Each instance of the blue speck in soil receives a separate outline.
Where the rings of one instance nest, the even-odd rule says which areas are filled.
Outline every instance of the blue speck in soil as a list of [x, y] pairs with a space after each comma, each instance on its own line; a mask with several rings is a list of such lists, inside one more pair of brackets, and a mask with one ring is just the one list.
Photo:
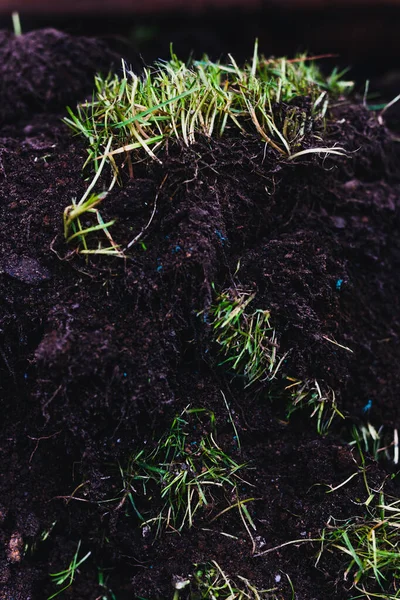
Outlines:
[[28, 379], [28, 374], [26, 373], [24, 373], [24, 379]]
[[124, 377], [127, 377], [127, 373], [125, 371], [123, 374]]
[[176, 245], [174, 249], [172, 251], [173, 253], [177, 253], [177, 252], [181, 251], [181, 247], [178, 245]]
[[223, 246], [224, 244], [224, 242], [226, 238], [225, 238], [219, 230], [215, 230], [216, 235], [218, 236], [222, 243]]
[[365, 414], [369, 413], [372, 407], [372, 401], [373, 400], [369, 399], [366, 404], [362, 409], [362, 412]]
[[338, 279], [336, 282], [336, 289], [339, 290], [340, 290], [343, 283], [343, 279]]
[[163, 266], [162, 265], [158, 265], [156, 270], [158, 271], [156, 272], [160, 272], [163, 268]]

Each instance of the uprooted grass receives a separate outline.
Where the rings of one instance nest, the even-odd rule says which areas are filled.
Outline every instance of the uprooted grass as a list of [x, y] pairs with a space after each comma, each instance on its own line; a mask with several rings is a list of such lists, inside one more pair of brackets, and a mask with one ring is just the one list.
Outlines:
[[[90, 163], [94, 167], [96, 174], [88, 190], [78, 203], [74, 198], [64, 212], [64, 235], [67, 242], [77, 244], [76, 252], [87, 255], [99, 254], [125, 258], [125, 252], [137, 241], [136, 236], [124, 249], [112, 238], [110, 230], [115, 221], [104, 222], [99, 207], [117, 180], [121, 181], [121, 168], [126, 167], [130, 177], [134, 176], [134, 164], [146, 158], [161, 162], [159, 151], [170, 138], [187, 146], [194, 143], [199, 136], [220, 137], [229, 132], [233, 135], [255, 134], [280, 157], [289, 160], [312, 154], [346, 156], [345, 150], [335, 144], [329, 146], [324, 143], [324, 131], [330, 101], [351, 88], [353, 83], [341, 79], [343, 74], [334, 70], [329, 77], [324, 77], [315, 62], [304, 56], [290, 60], [285, 58], [267, 60], [259, 54], [256, 42], [252, 60], [240, 68], [230, 54], [228, 63], [212, 62], [206, 57], [186, 65], [171, 52], [171, 59], [145, 69], [142, 75], [136, 75], [122, 63], [122, 75], [96, 76], [92, 100], [78, 105], [75, 111], [68, 107], [69, 116], [63, 120], [77, 133], [85, 137], [88, 145], [88, 156], [83, 168]], [[106, 163], [111, 164], [114, 176], [108, 190], [96, 191], [94, 186]], [[88, 219], [90, 226], [82, 225], [82, 218]]]
[[341, 522], [331, 518], [324, 532], [323, 541], [325, 548], [333, 552], [339, 551], [346, 560], [343, 576], [345, 581], [350, 581], [355, 590], [361, 593], [360, 598], [377, 598], [392, 600], [400, 598], [399, 580], [400, 564], [400, 499], [395, 499], [389, 503], [381, 490], [377, 504], [368, 503], [365, 515]]
[[357, 448], [360, 456], [364, 453], [371, 455], [377, 461], [384, 460], [389, 464], [397, 466], [399, 462], [399, 437], [397, 427], [391, 430], [382, 425], [378, 428], [369, 423], [353, 426], [351, 434], [352, 439], [348, 444]]
[[[239, 474], [245, 465], [237, 462], [220, 447], [216, 440], [215, 414], [203, 408], [187, 408], [180, 414], [175, 417], [169, 429], [153, 448], [139, 450], [132, 455], [126, 468], [120, 468], [123, 484], [119, 506], [129, 503], [148, 534], [152, 531], [155, 538], [159, 537], [165, 529], [179, 533], [186, 527], [191, 528], [195, 520], [206, 508], [209, 522], [214, 521], [231, 509], [237, 509], [254, 548], [254, 540], [250, 530], [256, 528], [246, 505], [255, 498], [240, 498], [238, 483], [247, 484]], [[225, 500], [225, 507], [215, 515], [215, 508], [221, 508], [217, 500], [218, 489]]]
[[216, 299], [210, 310], [211, 325], [215, 341], [225, 358], [220, 364], [229, 366], [236, 373], [243, 376], [246, 380], [245, 388], [258, 381], [273, 380], [284, 358], [278, 359], [277, 354], [276, 331], [270, 326], [270, 311], [258, 309], [252, 312], [245, 310], [255, 297], [255, 293], [244, 290], [237, 289], [222, 292]]
[[338, 407], [334, 390], [322, 382], [315, 380], [300, 380], [290, 377], [285, 377], [288, 383], [285, 387], [285, 393], [289, 395], [289, 400], [287, 404], [287, 418], [290, 418], [291, 415], [298, 410], [311, 410], [310, 417], [315, 419], [317, 431], [320, 435], [325, 435], [328, 431], [335, 417], [339, 416], [344, 420], [344, 416]]
[[377, 486], [372, 487], [368, 477], [367, 461], [363, 449], [364, 444], [369, 445], [368, 435], [365, 440], [359, 434], [354, 438], [358, 453], [354, 458], [358, 469], [343, 482], [334, 487], [329, 484], [327, 493], [335, 492], [347, 484], [355, 477], [361, 476], [366, 491], [366, 501], [361, 501], [359, 497], [353, 500], [354, 504], [363, 509], [360, 514], [343, 521], [330, 516], [321, 537], [321, 547], [317, 557], [317, 565], [323, 552], [340, 553], [343, 558], [342, 568], [344, 581], [349, 582], [357, 594], [353, 598], [396, 600], [400, 598], [399, 580], [400, 576], [400, 499], [389, 496], [385, 490], [387, 477]]
[[[96, 76], [92, 100], [79, 104], [76, 110], [68, 109], [69, 115], [64, 121], [76, 132], [84, 136], [88, 143], [88, 157], [85, 165], [92, 162], [96, 169], [100, 158], [106, 154], [116, 174], [120, 170], [115, 157], [122, 155], [131, 172], [133, 160], [141, 160], [145, 155], [161, 163], [157, 152], [170, 137], [187, 145], [192, 144], [198, 135], [219, 137], [229, 130], [256, 134], [280, 155], [290, 159], [312, 152], [323, 154], [345, 154], [343, 147], [325, 147], [322, 136], [330, 100], [352, 88], [352, 82], [342, 80], [342, 74], [334, 70], [329, 77], [324, 77], [315, 62], [303, 56], [290, 60], [285, 58], [267, 59], [259, 54], [256, 42], [252, 60], [240, 68], [231, 54], [227, 63], [211, 62], [206, 55], [202, 60], [185, 64], [171, 51], [171, 60], [158, 62], [153, 67], [145, 68], [142, 76], [133, 73], [123, 62], [122, 75]], [[106, 150], [110, 138], [111, 148]]]
[[264, 589], [260, 589], [248, 579], [238, 575], [234, 578], [229, 576], [215, 560], [209, 563], [196, 565], [196, 568], [191, 578], [183, 579], [179, 579], [174, 582], [176, 590], [174, 600], [180, 599], [179, 590], [189, 586], [189, 596], [190, 600], [204, 600], [208, 599], [215, 600], [278, 600], [278, 596], [275, 595], [276, 588]]
[[236, 377], [243, 378], [245, 389], [258, 383], [261, 388], [279, 378], [278, 387], [284, 387], [278, 394], [287, 407], [286, 412], [287, 419], [298, 410], [310, 410], [310, 418], [315, 419], [317, 431], [321, 435], [326, 435], [336, 415], [345, 418], [338, 408], [334, 391], [323, 382], [312, 380], [300, 380], [281, 373], [287, 354], [280, 354], [276, 332], [271, 325], [271, 315], [269, 310], [256, 309], [251, 311], [248, 307], [257, 295], [253, 292], [236, 287], [218, 294], [207, 315], [203, 312], [201, 313], [211, 327], [213, 339], [220, 353], [224, 357], [218, 366], [223, 366]]

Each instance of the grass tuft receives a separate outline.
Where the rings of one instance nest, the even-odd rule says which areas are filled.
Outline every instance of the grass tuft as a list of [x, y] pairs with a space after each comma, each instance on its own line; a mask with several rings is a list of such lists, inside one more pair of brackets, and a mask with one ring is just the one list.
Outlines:
[[[88, 157], [85, 165], [92, 162], [97, 170], [99, 161], [105, 155], [116, 173], [126, 162], [130, 168], [133, 160], [141, 160], [145, 155], [160, 163], [159, 151], [168, 139], [172, 138], [188, 146], [196, 141], [198, 136], [220, 137], [229, 132], [249, 133], [256, 134], [279, 155], [293, 159], [308, 153], [345, 155], [344, 148], [320, 146], [330, 100], [351, 89], [353, 84], [342, 79], [345, 72], [333, 71], [330, 76], [324, 77], [315, 62], [303, 55], [291, 60], [286, 58], [268, 59], [259, 54], [256, 41], [252, 60], [240, 68], [231, 54], [226, 63], [209, 61], [208, 57], [185, 64], [171, 51], [171, 60], [158, 62], [152, 67], [145, 68], [142, 75], [137, 75], [123, 63], [121, 75], [96, 76], [92, 99], [78, 105], [75, 111], [68, 107], [69, 116], [64, 120], [76, 133], [85, 137], [88, 144]], [[106, 148], [111, 138], [111, 148]]]
[[[191, 584], [190, 600], [268, 600], [274, 600], [278, 597], [273, 593], [276, 588], [266, 589], [259, 589], [247, 579], [239, 575], [234, 578], [227, 575], [216, 561], [211, 561], [210, 563], [199, 565], [195, 565], [196, 567]], [[176, 600], [180, 597], [177, 594]]]
[[331, 518], [323, 535], [323, 543], [326, 549], [333, 552], [339, 551], [345, 560], [344, 581], [351, 581], [353, 587], [361, 593], [360, 598], [378, 598], [388, 600], [400, 599], [399, 581], [400, 577], [400, 499], [388, 503], [381, 490], [378, 502], [374, 506], [370, 503], [367, 507], [367, 513], [362, 517], [356, 517], [343, 523]]
[[377, 461], [384, 458], [390, 463], [397, 465], [399, 462], [399, 442], [398, 429], [396, 428], [389, 432], [383, 425], [377, 429], [370, 423], [358, 425], [354, 425], [352, 431], [352, 440], [349, 445], [357, 447], [360, 454], [364, 453], [368, 453]]
[[[245, 465], [238, 463], [222, 450], [216, 440], [215, 414], [205, 409], [188, 407], [174, 419], [170, 428], [153, 449], [142, 449], [133, 454], [126, 469], [121, 470], [124, 484], [120, 506], [128, 499], [147, 533], [154, 527], [154, 534], [156, 538], [166, 529], [179, 532], [186, 527], [190, 528], [199, 514], [205, 510], [211, 514], [217, 503], [216, 492], [220, 490], [228, 503], [227, 507], [210, 520], [215, 520], [228, 510], [237, 508], [247, 531], [254, 543], [250, 530], [255, 528], [246, 505], [255, 499], [251, 498], [241, 499], [238, 489], [238, 483], [245, 483], [239, 474]], [[159, 507], [154, 516], [154, 506]], [[137, 509], [138, 501], [143, 508]]]
[[270, 323], [270, 311], [257, 309], [252, 312], [246, 309], [255, 297], [255, 293], [239, 289], [231, 289], [220, 294], [216, 299], [210, 310], [210, 324], [212, 328], [215, 341], [219, 347], [221, 353], [226, 357], [220, 364], [229, 366], [235, 374], [245, 377], [247, 387], [258, 381], [263, 382], [273, 380], [285, 357], [279, 358], [277, 354], [277, 346], [276, 334]]
[[[272, 328], [270, 311], [258, 309], [250, 311], [248, 307], [255, 298], [255, 293], [235, 287], [224, 292], [217, 296], [206, 317], [213, 331], [213, 338], [224, 358], [219, 364], [229, 367], [235, 375], [245, 378], [245, 388], [257, 382], [261, 383], [270, 382], [275, 379], [285, 360], [287, 354], [279, 355], [276, 331]], [[287, 418], [300, 409], [311, 410], [310, 418], [315, 418], [317, 430], [320, 435], [326, 435], [336, 415], [345, 418], [338, 408], [334, 391], [322, 382], [314, 380], [301, 380], [292, 377], [284, 376], [285, 385], [283, 395], [287, 402]]]
[[[342, 79], [344, 72], [333, 71], [329, 77], [324, 77], [315, 62], [304, 55], [291, 60], [286, 58], [266, 59], [259, 53], [256, 41], [252, 60], [240, 68], [231, 54], [227, 63], [209, 61], [208, 57], [185, 64], [171, 51], [170, 61], [158, 61], [154, 66], [145, 68], [142, 75], [137, 75], [123, 63], [121, 73], [107, 76], [96, 75], [92, 99], [78, 105], [74, 111], [68, 106], [68, 116], [63, 120], [75, 133], [87, 139], [88, 153], [84, 168], [90, 163], [97, 174], [79, 202], [74, 201], [64, 210], [64, 232], [67, 242], [78, 242], [77, 251], [84, 255], [97, 254], [125, 257], [125, 252], [114, 241], [109, 230], [115, 221], [104, 223], [98, 206], [106, 196], [107, 192], [89, 194], [103, 169], [105, 162], [110, 163], [114, 177], [108, 192], [120, 176], [120, 169], [126, 166], [130, 177], [134, 177], [133, 164], [146, 158], [161, 163], [160, 150], [170, 138], [189, 147], [199, 136], [220, 137], [229, 133], [233, 135], [255, 134], [279, 156], [291, 161], [314, 154], [325, 158], [329, 155], [346, 156], [345, 149], [336, 145], [330, 146], [322, 143], [330, 101], [352, 88], [352, 83]], [[99, 231], [107, 238], [91, 246], [87, 241], [91, 237], [97, 238]], [[82, 225], [81, 217], [94, 217], [94, 224]], [[126, 246], [125, 251], [137, 242], [136, 237]]]
[[344, 415], [340, 412], [337, 405], [335, 393], [332, 388], [316, 380], [306, 380], [302, 381], [295, 378], [285, 377], [290, 383], [285, 387], [285, 391], [290, 394], [287, 410], [287, 419], [295, 412], [300, 409], [306, 409], [311, 410], [310, 418], [315, 418], [316, 422], [317, 432], [321, 435], [326, 435], [335, 417], [338, 416], [344, 419]]

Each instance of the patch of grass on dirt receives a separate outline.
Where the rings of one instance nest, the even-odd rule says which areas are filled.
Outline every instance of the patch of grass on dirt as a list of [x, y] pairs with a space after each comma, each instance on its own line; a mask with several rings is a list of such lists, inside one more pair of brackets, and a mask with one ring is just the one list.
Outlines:
[[246, 310], [248, 306], [255, 298], [255, 294], [244, 290], [236, 289], [222, 292], [216, 299], [210, 309], [211, 325], [215, 341], [219, 347], [221, 353], [226, 357], [221, 364], [229, 366], [235, 373], [244, 377], [246, 381], [245, 388], [258, 381], [270, 381], [275, 377], [285, 357], [279, 358], [277, 354], [276, 331], [270, 326], [270, 311], [257, 309], [252, 312]]
[[[151, 527], [155, 527], [155, 537], [159, 537], [164, 530], [168, 529], [179, 532], [186, 527], [190, 528], [198, 514], [206, 509], [210, 512], [218, 505], [217, 492], [221, 491], [228, 505], [210, 519], [213, 521], [229, 510], [235, 508], [239, 511], [243, 523], [251, 538], [250, 528], [255, 528], [246, 504], [255, 499], [251, 498], [240, 499], [238, 483], [246, 483], [239, 474], [245, 465], [238, 463], [219, 446], [216, 440], [215, 415], [205, 409], [188, 407], [174, 419], [170, 428], [153, 449], [142, 449], [133, 454], [126, 469], [120, 469], [124, 484], [120, 506], [129, 500], [145, 531], [150, 532]], [[138, 501], [145, 507], [139, 512]]]
[[[214, 340], [225, 359], [220, 364], [230, 367], [234, 374], [245, 379], [245, 388], [257, 382], [262, 384], [273, 381], [280, 371], [287, 355], [279, 356], [276, 332], [271, 326], [269, 310], [257, 309], [249, 312], [248, 307], [257, 294], [238, 288], [223, 291], [217, 296], [210, 309], [208, 316]], [[317, 430], [320, 435], [326, 435], [336, 415], [345, 418], [338, 408], [334, 391], [323, 383], [315, 380], [300, 380], [283, 374], [284, 384], [283, 399], [287, 404], [287, 419], [298, 410], [311, 410], [310, 418], [315, 418]]]
[[[360, 438], [356, 437], [355, 442], [359, 453], [355, 460], [358, 469], [343, 482], [335, 487], [329, 486], [328, 493], [339, 490], [355, 477], [361, 475], [367, 498], [363, 503], [359, 498], [354, 498], [354, 504], [364, 508], [363, 514], [352, 517], [346, 520], [341, 520], [329, 517], [326, 528], [322, 532], [321, 547], [317, 560], [318, 564], [323, 551], [343, 554], [343, 578], [345, 582], [351, 582], [351, 587], [361, 594], [352, 598], [377, 598], [388, 600], [400, 599], [399, 581], [400, 565], [400, 499], [391, 497], [383, 491], [387, 477], [377, 487], [370, 484], [367, 473], [368, 469]], [[369, 433], [375, 437], [376, 430], [372, 427]], [[364, 439], [369, 440], [366, 433]]]
[[288, 418], [298, 410], [306, 409], [311, 410], [310, 418], [315, 418], [317, 431], [321, 435], [325, 435], [328, 431], [336, 415], [343, 419], [345, 418], [338, 408], [334, 390], [325, 384], [316, 380], [307, 380], [303, 381], [290, 377], [286, 377], [286, 380], [290, 382], [285, 388], [285, 393], [289, 392], [290, 397], [288, 402], [287, 415]]
[[397, 428], [390, 430], [382, 425], [377, 429], [370, 423], [365, 424], [354, 425], [352, 431], [352, 439], [349, 445], [357, 447], [360, 454], [365, 453], [370, 455], [377, 461], [383, 459], [397, 466], [399, 462], [399, 437]]
[[[123, 62], [122, 75], [96, 76], [92, 100], [79, 104], [75, 112], [68, 107], [69, 116], [64, 120], [75, 132], [84, 136], [88, 144], [88, 157], [85, 165], [93, 161], [96, 170], [100, 157], [106, 154], [116, 174], [120, 171], [115, 158], [120, 154], [130, 170], [132, 166], [132, 158], [141, 159], [146, 156], [161, 163], [157, 153], [170, 137], [186, 145], [192, 144], [198, 135], [221, 137], [228, 131], [256, 134], [280, 155], [292, 159], [307, 153], [344, 154], [343, 148], [321, 145], [330, 98], [351, 90], [353, 83], [342, 79], [343, 73], [334, 72], [325, 78], [316, 64], [304, 55], [291, 60], [286, 58], [268, 59], [259, 54], [256, 42], [252, 60], [240, 68], [231, 54], [227, 63], [211, 62], [206, 55], [202, 60], [185, 64], [171, 51], [171, 59], [144, 69], [143, 75], [136, 75]], [[106, 148], [111, 140], [111, 149]]]
[[181, 599], [180, 590], [190, 586], [189, 599], [192, 600], [264, 600], [277, 600], [277, 596], [273, 593], [275, 588], [265, 589], [259, 589], [251, 582], [247, 579], [239, 575], [233, 578], [226, 574], [215, 560], [209, 563], [201, 565], [195, 565], [196, 568], [191, 578], [184, 579], [178, 578], [174, 583], [176, 591], [173, 600]]
[[[208, 563], [194, 565], [195, 569], [188, 577], [174, 576], [172, 584], [175, 591], [171, 600], [279, 600], [283, 597], [275, 595], [276, 588], [260, 589], [248, 579], [239, 575], [234, 578], [229, 576], [215, 560]], [[291, 598], [294, 598], [294, 590], [289, 576], [288, 580], [293, 593]], [[139, 600], [147, 600], [146, 598], [136, 597]]]
[[[227, 63], [211, 62], [206, 55], [202, 60], [185, 64], [171, 51], [171, 60], [159, 62], [145, 69], [142, 75], [134, 74], [123, 62], [122, 75], [96, 76], [92, 100], [79, 104], [75, 111], [68, 107], [69, 117], [63, 119], [73, 130], [87, 139], [88, 157], [83, 168], [90, 162], [98, 175], [102, 172], [105, 161], [111, 164], [114, 176], [108, 190], [96, 194], [94, 187], [98, 177], [94, 179], [80, 201], [73, 200], [64, 212], [64, 232], [67, 242], [78, 242], [77, 252], [85, 254], [98, 254], [124, 257], [125, 253], [110, 235], [110, 228], [115, 221], [103, 222], [99, 206], [120, 176], [120, 167], [125, 167], [133, 178], [133, 164], [147, 157], [160, 163], [159, 151], [170, 138], [189, 147], [199, 136], [214, 137], [251, 134], [257, 136], [281, 157], [289, 160], [311, 154], [346, 156], [346, 150], [338, 145], [325, 146], [323, 137], [330, 100], [351, 89], [353, 83], [342, 79], [343, 73], [334, 72], [328, 77], [324, 77], [315, 62], [304, 55], [294, 59], [267, 59], [258, 53], [258, 45], [256, 41], [252, 60], [240, 68], [231, 54]], [[93, 237], [96, 242], [89, 247], [87, 238], [99, 232], [105, 233], [107, 245]], [[95, 218], [90, 227], [81, 224], [82, 215]]]
[[346, 581], [351, 581], [354, 588], [363, 594], [355, 597], [378, 598], [389, 600], [398, 599], [400, 595], [398, 588], [400, 565], [400, 500], [396, 499], [389, 503], [385, 498], [384, 493], [380, 492], [378, 501], [375, 505], [367, 504], [367, 511], [365, 515], [342, 522], [331, 519], [323, 536], [323, 542], [327, 550], [334, 552], [338, 551], [343, 554], [346, 561], [343, 576]]

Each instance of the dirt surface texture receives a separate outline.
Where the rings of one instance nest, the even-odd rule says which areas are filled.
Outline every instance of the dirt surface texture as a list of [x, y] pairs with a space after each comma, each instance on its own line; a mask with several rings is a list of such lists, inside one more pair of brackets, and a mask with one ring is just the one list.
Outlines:
[[[345, 146], [349, 156], [306, 156], [287, 162], [254, 136], [201, 140], [188, 148], [170, 142], [161, 153], [162, 165], [148, 160], [134, 166], [134, 178], [124, 173], [124, 186], [115, 186], [101, 210], [104, 220], [116, 219], [112, 234], [124, 247], [146, 226], [157, 201], [153, 220], [126, 260], [99, 255], [86, 260], [63, 242], [63, 209], [83, 194], [86, 184], [81, 170], [86, 158], [85, 143], [62, 122], [67, 108], [91, 95], [94, 73], [120, 67], [119, 59], [100, 42], [47, 29], [20, 36], [0, 32], [0, 398], [1, 403], [0, 478], [0, 600], [44, 600], [69, 583], [59, 585], [51, 575], [67, 570], [74, 556], [84, 559], [70, 585], [59, 597], [81, 600], [173, 600], [177, 582], [213, 560], [231, 577], [241, 575], [259, 588], [275, 590], [261, 597], [299, 600], [346, 599], [357, 595], [343, 576], [345, 557], [326, 550], [316, 562], [321, 543], [301, 542], [319, 538], [330, 517], [344, 520], [356, 515], [368, 496], [361, 476], [350, 477], [357, 469], [354, 449], [348, 445], [350, 426], [369, 423], [390, 431], [399, 426], [400, 414], [400, 231], [399, 143], [376, 114], [350, 99], [333, 107], [325, 134], [330, 145]], [[142, 448], [152, 447], [187, 406], [205, 409], [215, 416], [215, 442], [243, 468], [240, 491], [253, 521], [249, 535], [240, 510], [228, 509], [222, 492], [215, 492], [215, 504], [197, 512], [192, 525], [177, 532], [171, 527], [157, 537], [154, 526], [140, 526], [141, 492], [123, 478], [132, 455]], [[238, 288], [255, 293], [253, 307], [270, 310], [285, 376], [322, 383], [334, 391], [339, 409], [346, 418], [336, 418], [326, 436], [319, 435], [309, 410], [298, 411], [289, 420], [282, 373], [272, 384], [249, 387], [222, 366], [207, 315], [216, 292]], [[392, 496], [400, 496], [400, 484], [392, 465], [367, 458], [368, 481], [375, 490], [385, 483]], [[196, 445], [196, 424], [184, 433]], [[187, 585], [179, 593], [180, 600], [190, 597]], [[294, 539], [300, 542], [262, 553]], [[349, 479], [348, 483], [330, 494], [326, 491]]]

